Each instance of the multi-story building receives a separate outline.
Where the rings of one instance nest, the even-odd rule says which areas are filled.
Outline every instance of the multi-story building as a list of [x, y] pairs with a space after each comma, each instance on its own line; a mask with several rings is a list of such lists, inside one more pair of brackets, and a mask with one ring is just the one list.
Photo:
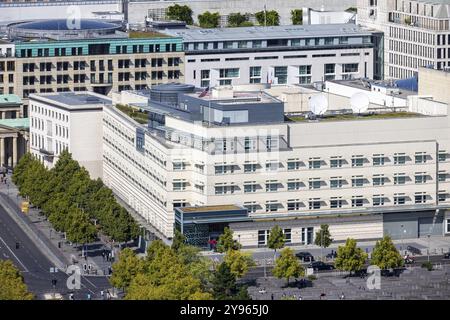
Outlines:
[[431, 66], [437, 69], [442, 69], [450, 66], [450, 3], [445, 0], [405, 0], [358, 0], [358, 12], [357, 21], [361, 25], [377, 29], [384, 32], [384, 72], [386, 78], [407, 78], [417, 75], [419, 67]]
[[253, 86], [250, 91], [234, 91], [228, 87], [214, 88], [208, 93], [190, 92], [185, 86], [176, 94], [176, 88], [163, 86], [146, 93], [151, 100], [148, 106], [142, 103], [130, 104], [135, 113], [128, 113], [139, 120], [149, 117], [149, 123], [140, 124], [116, 108], [104, 108], [103, 127], [103, 180], [115, 193], [168, 238], [173, 236], [174, 224], [185, 233], [189, 241], [204, 247], [209, 239], [217, 237], [227, 224], [234, 230], [236, 238], [245, 246], [266, 245], [269, 229], [278, 223], [283, 229], [289, 243], [310, 244], [321, 223], [329, 224], [333, 239], [343, 241], [348, 237], [359, 239], [375, 239], [389, 233], [393, 238], [448, 234], [450, 229], [450, 121], [447, 105], [427, 99], [415, 99], [414, 112], [393, 112], [389, 106], [380, 105], [376, 114], [354, 115], [337, 113], [310, 121], [301, 116], [284, 120], [283, 103]]
[[77, 161], [89, 171], [91, 177], [97, 178], [102, 176], [102, 111], [105, 105], [111, 105], [111, 100], [104, 96], [90, 92], [66, 92], [60, 93], [30, 94], [30, 152], [43, 162], [46, 167], [51, 168], [56, 163], [61, 152], [67, 149]]
[[380, 34], [364, 30], [352, 24], [329, 24], [323, 25], [228, 28], [208, 29], [166, 30], [169, 35], [183, 38], [183, 45], [186, 56], [185, 69], [185, 81], [198, 87], [204, 87], [229, 84], [236, 85], [252, 83], [293, 84], [306, 84], [318, 81], [334, 79], [367, 78], [380, 78], [381, 76], [374, 68], [378, 56], [376, 42]]
[[137, 32], [123, 33], [117, 24], [98, 21], [81, 20], [80, 25], [71, 29], [65, 20], [49, 20], [10, 25], [9, 32], [13, 36], [14, 52], [13, 57], [0, 57], [0, 69], [5, 71], [0, 74], [0, 82], [3, 78], [3, 91], [25, 98], [24, 104], [31, 93], [46, 93], [70, 91], [91, 91], [107, 95], [112, 91], [120, 91], [126, 89], [144, 89], [155, 84], [184, 80], [184, 56], [181, 39], [153, 33]]

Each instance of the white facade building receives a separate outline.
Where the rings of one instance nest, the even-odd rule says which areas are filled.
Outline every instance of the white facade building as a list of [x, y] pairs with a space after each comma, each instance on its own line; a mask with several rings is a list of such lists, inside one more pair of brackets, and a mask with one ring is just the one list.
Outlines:
[[384, 32], [384, 72], [386, 78], [407, 78], [417, 75], [418, 67], [432, 66], [437, 69], [443, 69], [450, 66], [450, 3], [445, 0], [413, 0], [409, 1], [399, 0], [358, 0], [358, 11], [357, 22], [361, 25], [379, 30]]
[[88, 170], [93, 179], [102, 177], [102, 110], [105, 105], [111, 104], [111, 100], [104, 96], [89, 92], [78, 92], [74, 93], [62, 93], [34, 94], [30, 95], [30, 151], [50, 169], [57, 162], [59, 154], [65, 149], [72, 153], [73, 158]]
[[[103, 128], [104, 138], [104, 181], [114, 192], [167, 237], [172, 237], [174, 224], [183, 230], [189, 240], [204, 247], [208, 239], [217, 237], [224, 225], [229, 225], [244, 246], [266, 245], [268, 230], [276, 224], [283, 228], [291, 244], [311, 244], [316, 230], [324, 223], [328, 223], [334, 240], [343, 241], [348, 237], [359, 239], [375, 239], [389, 233], [393, 238], [448, 234], [450, 197], [450, 119], [447, 106], [444, 114], [428, 116], [422, 114], [388, 113], [381, 115], [350, 116], [334, 119], [284, 121], [283, 107], [280, 101], [259, 91], [237, 92], [223, 88], [204, 97], [198, 97], [198, 93], [186, 93], [179, 95], [179, 104], [171, 107], [161, 102], [150, 102], [149, 107], [141, 104], [135, 107], [148, 113], [150, 121], [148, 126], [141, 125], [114, 108], [104, 108]], [[415, 111], [431, 107], [425, 103]]]
[[292, 84], [306, 84], [318, 81], [337, 79], [368, 78], [381, 78], [374, 70], [375, 60], [378, 55], [374, 40], [377, 36], [372, 32], [366, 31], [352, 24], [330, 24], [326, 25], [260, 27], [232, 28], [167, 30], [168, 34], [183, 38], [185, 57], [185, 81], [198, 87], [211, 87], [219, 85], [236, 85], [252, 83]]

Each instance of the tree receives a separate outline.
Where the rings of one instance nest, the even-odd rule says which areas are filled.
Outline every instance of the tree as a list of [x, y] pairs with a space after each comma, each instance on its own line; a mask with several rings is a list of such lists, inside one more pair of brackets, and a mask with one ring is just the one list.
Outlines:
[[322, 224], [320, 228], [321, 229], [316, 232], [315, 241], [315, 243], [316, 245], [321, 247], [322, 248], [326, 248], [330, 246], [333, 240], [333, 238], [331, 238], [331, 235], [329, 230], [329, 226], [326, 224]]
[[223, 253], [228, 251], [229, 250], [239, 250], [241, 247], [240, 243], [233, 239], [233, 232], [229, 227], [225, 227], [224, 229], [224, 233], [219, 237], [217, 245], [217, 251]]
[[293, 25], [302, 25], [303, 23], [303, 10], [301, 9], [293, 9], [295, 10], [291, 10], [291, 20]]
[[95, 241], [97, 232], [96, 228], [89, 220], [88, 215], [79, 209], [72, 206], [69, 210], [66, 218], [67, 224], [65, 231], [66, 231], [67, 238], [70, 242], [86, 244]]
[[248, 20], [248, 15], [246, 14], [242, 14], [238, 12], [236, 13], [230, 13], [228, 16], [228, 27], [239, 27], [243, 26], [246, 22], [250, 22]]
[[222, 262], [218, 267], [214, 274], [213, 285], [213, 295], [216, 300], [229, 300], [233, 295], [236, 290], [236, 279], [235, 275], [231, 271], [231, 269], [227, 263]]
[[179, 230], [175, 230], [173, 239], [171, 248], [176, 251], [185, 244], [186, 240], [186, 238]]
[[361, 248], [356, 247], [357, 244], [355, 239], [348, 238], [344, 246], [338, 246], [337, 257], [335, 261], [335, 267], [340, 270], [347, 271], [351, 274], [362, 269], [368, 256]]
[[0, 260], [0, 300], [31, 300], [34, 298], [32, 293], [28, 292], [27, 286], [24, 282], [23, 277], [19, 271], [10, 260]]
[[249, 268], [255, 265], [250, 253], [243, 253], [239, 250], [228, 250], [224, 258], [224, 262], [228, 265], [232, 273], [236, 278], [240, 278], [244, 276], [248, 272]]
[[277, 225], [275, 225], [270, 231], [270, 232], [268, 240], [268, 246], [269, 248], [274, 250], [274, 261], [276, 257], [276, 253], [277, 249], [280, 249], [284, 247], [285, 243], [285, 238], [282, 228]]
[[272, 26], [278, 26], [279, 24], [279, 15], [277, 11], [273, 10], [269, 11], [262, 11], [255, 13], [255, 17], [259, 24], [265, 26], [263, 25]]
[[304, 270], [298, 259], [295, 256], [293, 251], [289, 248], [284, 248], [281, 252], [280, 256], [276, 259], [274, 268], [272, 271], [273, 275], [279, 278], [284, 278], [287, 280], [287, 284], [289, 284], [289, 278], [297, 278], [304, 275]]
[[217, 12], [212, 13], [208, 11], [207, 11], [202, 14], [198, 15], [198, 18], [200, 27], [205, 28], [217, 28], [219, 25], [220, 14]]
[[181, 6], [177, 4], [168, 7], [166, 15], [167, 17], [168, 18], [173, 20], [184, 21], [186, 24], [191, 25], [193, 24], [192, 14], [192, 10], [189, 6], [185, 5]]
[[384, 238], [376, 242], [375, 246], [372, 253], [371, 262], [372, 265], [376, 265], [383, 270], [393, 268], [401, 267], [403, 264], [403, 259], [399, 252], [388, 235], [387, 234]]
[[24, 175], [27, 169], [34, 159], [31, 153], [27, 152], [26, 154], [21, 157], [14, 169], [12, 177], [12, 182], [20, 188], [20, 187], [23, 183], [24, 179]]
[[117, 261], [112, 266], [112, 275], [109, 280], [112, 286], [116, 288], [121, 288], [125, 290], [129, 287], [133, 278], [143, 271], [144, 265], [142, 261], [136, 255], [131, 249], [125, 247], [120, 253]]

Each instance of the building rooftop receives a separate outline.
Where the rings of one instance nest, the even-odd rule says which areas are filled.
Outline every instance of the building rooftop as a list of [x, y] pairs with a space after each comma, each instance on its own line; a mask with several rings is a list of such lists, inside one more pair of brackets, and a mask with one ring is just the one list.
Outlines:
[[98, 94], [91, 92], [61, 92], [57, 93], [52, 93], [30, 94], [30, 100], [35, 100], [50, 104], [55, 106], [74, 111], [78, 110], [91, 109], [96, 109], [105, 105], [112, 105], [112, 101], [108, 97]]
[[242, 207], [240, 207], [236, 205], [215, 205], [211, 206], [207, 206], [191, 207], [187, 207], [179, 208], [182, 212], [187, 213], [204, 212], [221, 211], [238, 210], [242, 210]]
[[22, 104], [22, 102], [19, 96], [12, 94], [2, 94], [4, 95], [0, 95], [0, 105], [5, 104]]
[[340, 36], [363, 35], [372, 35], [369, 31], [353, 24], [319, 24], [317, 25], [300, 25], [278, 26], [271, 26], [267, 27], [261, 26], [248, 27], [226, 28], [202, 29], [165, 30], [165, 33], [175, 36], [182, 37], [185, 42], [194, 41], [202, 42], [209, 41], [245, 40], [260, 40], [290, 38], [312, 37], [323, 36]]
[[397, 87], [394, 82], [390, 83], [385, 81], [377, 81], [362, 79], [354, 79], [350, 80], [327, 80], [327, 81], [343, 85], [368, 91], [370, 91], [373, 86], [386, 88], [388, 89], [399, 90], [394, 94], [389, 94], [397, 97], [407, 99], [405, 98], [411, 95], [417, 95], [417, 91], [408, 90], [401, 88]]
[[28, 129], [30, 125], [29, 122], [29, 118], [17, 118], [13, 119], [0, 119], [0, 125], [2, 125], [13, 128], [18, 129]]

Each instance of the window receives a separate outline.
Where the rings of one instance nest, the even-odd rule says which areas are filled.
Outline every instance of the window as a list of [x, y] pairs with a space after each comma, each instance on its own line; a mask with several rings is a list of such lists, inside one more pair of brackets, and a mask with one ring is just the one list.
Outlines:
[[353, 196], [352, 199], [352, 207], [362, 207], [364, 203], [364, 198], [363, 200], [362, 196]]
[[299, 170], [302, 162], [297, 159], [290, 159], [292, 160], [288, 160], [287, 165], [287, 170], [290, 171], [295, 170]]
[[270, 231], [271, 230], [258, 230], [258, 245], [260, 245], [262, 246], [267, 244]]
[[229, 68], [227, 69], [221, 69], [219, 70], [220, 78], [238, 78], [239, 76], [239, 68]]
[[174, 162], [173, 165], [173, 170], [176, 171], [180, 171], [185, 170], [186, 167], [184, 162]]
[[384, 175], [374, 175], [373, 178], [373, 185], [376, 186], [381, 186], [385, 184], [385, 179]]
[[246, 173], [255, 172], [256, 170], [257, 164], [244, 164], [244, 172]]
[[353, 156], [352, 159], [352, 167], [362, 167], [364, 163], [364, 159], [363, 156]]
[[438, 161], [441, 162], [445, 162], [447, 159], [447, 155], [446, 151], [441, 151], [443, 150], [439, 151], [438, 156]]
[[321, 162], [320, 158], [310, 158], [309, 161], [309, 169], [319, 169], [321, 166]]
[[245, 137], [244, 144], [244, 148], [246, 152], [253, 150], [256, 150], [256, 142], [257, 142], [255, 138]]
[[373, 206], [383, 206], [385, 203], [385, 199], [384, 195], [374, 195], [372, 201], [373, 199]]
[[277, 192], [278, 190], [278, 182], [276, 181], [266, 181], [266, 192]]
[[333, 168], [338, 168], [342, 167], [343, 163], [343, 159], [339, 157], [340, 158], [332, 158], [330, 161], [330, 167]]
[[173, 191], [184, 191], [186, 188], [186, 182], [182, 182], [184, 181], [179, 182], [177, 181], [178, 182], [173, 182]]
[[301, 182], [296, 179], [290, 179], [289, 181], [288, 179], [287, 187], [288, 191], [290, 191], [299, 190], [301, 187]]
[[352, 187], [362, 187], [364, 184], [364, 178], [361, 176], [353, 176], [352, 179]]
[[266, 138], [266, 150], [269, 151], [277, 150], [278, 148], [278, 139], [277, 137], [273, 137], [269, 136], [267, 137]]
[[284, 237], [285, 244], [286, 243], [291, 243], [291, 229], [283, 229]]
[[270, 161], [266, 163], [266, 171], [277, 171], [278, 169], [279, 163], [275, 161]]
[[319, 189], [321, 187], [321, 183], [320, 178], [310, 178], [309, 181], [309, 189]]
[[234, 166], [230, 165], [216, 165], [215, 168], [215, 174], [222, 174], [233, 173], [234, 171]]
[[401, 205], [406, 203], [406, 196], [403, 194], [395, 194], [394, 197], [394, 205]]
[[395, 154], [394, 157], [394, 164], [397, 165], [401, 165], [406, 163], [406, 155], [403, 153], [399, 154]]
[[299, 84], [307, 84], [311, 83], [311, 65], [303, 65], [299, 66]]
[[445, 182], [447, 177], [446, 171], [444, 170], [440, 170], [438, 173], [438, 181], [441, 182]]
[[250, 83], [261, 83], [261, 68], [260, 66], [256, 66], [254, 67], [250, 67]]
[[256, 192], [257, 186], [256, 182], [245, 182], [244, 185], [244, 193], [252, 193]]
[[343, 64], [342, 67], [342, 72], [345, 73], [354, 73], [358, 72], [358, 63], [352, 63], [348, 64]]
[[337, 208], [342, 208], [343, 204], [343, 201], [341, 197], [334, 197], [330, 199], [330, 208], [334, 209]]
[[324, 79], [325, 81], [330, 80], [334, 80], [335, 78], [335, 64], [325, 64], [324, 67]]
[[415, 157], [415, 163], [417, 164], [421, 164], [426, 162], [426, 153], [420, 152], [416, 152]]
[[287, 66], [282, 66], [280, 67], [274, 67], [274, 76], [277, 80], [277, 84], [287, 84], [287, 80], [288, 72]]
[[417, 184], [421, 184], [426, 183], [427, 179], [427, 176], [425, 172], [416, 172], [415, 175], [415, 183]]
[[200, 74], [201, 76], [201, 87], [206, 88], [204, 87], [209, 87], [210, 83], [210, 70], [201, 70]]
[[301, 206], [302, 206], [302, 202], [301, 202], [297, 199], [293, 200], [288, 200], [287, 205], [287, 210], [289, 211], [300, 210]]
[[344, 180], [343, 181], [342, 177], [332, 177], [330, 180], [330, 188], [334, 189], [337, 188], [342, 188]]
[[394, 174], [394, 184], [397, 185], [401, 185], [406, 183], [406, 175], [403, 173], [398, 173]]
[[382, 154], [374, 154], [373, 157], [373, 165], [376, 166], [383, 166], [385, 163], [385, 156]]
[[309, 205], [309, 209], [312, 210], [316, 210], [321, 208], [321, 202], [320, 198], [310, 198], [308, 203]]
[[[439, 191], [438, 196], [438, 202], [445, 202], [447, 197], [447, 195], [445, 191]], [[450, 231], [450, 229], [446, 229], [448, 230], [449, 233]]]
[[266, 204], [266, 212], [274, 212], [278, 211], [279, 205], [276, 201], [267, 201]]
[[426, 202], [426, 194], [424, 193], [415, 193], [415, 204], [421, 204]]

